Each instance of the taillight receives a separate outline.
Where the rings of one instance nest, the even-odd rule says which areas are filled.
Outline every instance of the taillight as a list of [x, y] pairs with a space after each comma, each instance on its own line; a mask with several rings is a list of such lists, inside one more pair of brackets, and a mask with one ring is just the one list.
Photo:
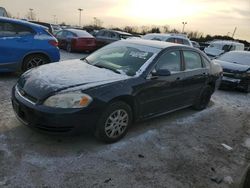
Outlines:
[[54, 40], [49, 40], [49, 44], [55, 47], [59, 46], [58, 45], [58, 42]]

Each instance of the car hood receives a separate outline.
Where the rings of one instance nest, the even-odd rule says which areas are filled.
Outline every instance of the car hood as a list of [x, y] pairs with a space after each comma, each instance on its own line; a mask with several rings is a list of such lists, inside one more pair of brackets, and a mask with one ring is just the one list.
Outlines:
[[239, 73], [243, 73], [249, 70], [250, 70], [250, 66], [246, 65], [244, 65], [233, 63], [228, 62], [219, 60], [213, 60], [218, 63], [222, 66], [224, 72], [232, 72]]
[[55, 63], [53, 63], [41, 66], [28, 71], [22, 75], [18, 82], [18, 86], [26, 93], [31, 96], [37, 99], [43, 99], [47, 97], [53, 93], [62, 91], [72, 89], [76, 87], [86, 89], [97, 86], [117, 81], [124, 80], [129, 78], [129, 76], [115, 73], [110, 70], [105, 69], [96, 67], [88, 64], [81, 60], [71, 60]]

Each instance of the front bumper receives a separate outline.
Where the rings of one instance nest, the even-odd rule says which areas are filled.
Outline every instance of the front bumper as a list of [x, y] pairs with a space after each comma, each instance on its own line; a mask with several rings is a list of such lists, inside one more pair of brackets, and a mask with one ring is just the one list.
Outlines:
[[28, 101], [24, 100], [13, 88], [12, 95], [12, 105], [15, 113], [18, 119], [25, 125], [43, 132], [56, 133], [77, 133], [94, 129], [97, 122], [101, 114], [101, 108], [72, 109], [57, 109], [46, 107], [42, 105], [33, 104]]
[[250, 79], [244, 78], [246, 79], [242, 78], [241, 79], [237, 78], [234, 78], [223, 76], [222, 78], [221, 85], [222, 87], [226, 87], [234, 89], [238, 88], [241, 89], [245, 89], [250, 83]]

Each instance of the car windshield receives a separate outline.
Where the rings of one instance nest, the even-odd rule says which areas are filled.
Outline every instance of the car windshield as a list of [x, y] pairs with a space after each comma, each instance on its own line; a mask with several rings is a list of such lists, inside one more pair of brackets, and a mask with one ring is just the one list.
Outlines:
[[110, 45], [103, 48], [88, 56], [85, 60], [88, 63], [95, 66], [108, 69], [120, 74], [124, 73], [129, 76], [134, 76], [136, 73], [140, 68], [154, 53], [155, 48], [153, 48], [137, 45], [130, 45], [122, 44], [118, 45], [114, 44], [115, 45]]
[[238, 64], [245, 65], [249, 65], [250, 67], [250, 53], [246, 52], [241, 53], [235, 52], [229, 52], [227, 53], [226, 53], [219, 57], [218, 60], [225, 61]]
[[213, 43], [208, 46], [210, 48], [214, 48], [222, 50], [223, 46], [223, 44], [215, 43]]

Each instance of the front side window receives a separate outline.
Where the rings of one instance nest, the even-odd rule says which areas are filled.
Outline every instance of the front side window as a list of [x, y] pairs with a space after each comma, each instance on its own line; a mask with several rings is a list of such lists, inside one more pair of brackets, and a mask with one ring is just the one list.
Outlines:
[[63, 33], [63, 31], [60, 31], [56, 33], [56, 37], [62, 37]]
[[71, 32], [67, 32], [67, 37], [74, 37], [75, 35]]
[[141, 47], [133, 46], [109, 46], [105, 48], [103, 48], [90, 55], [86, 58], [86, 60], [89, 64], [102, 68], [109, 69], [117, 73], [124, 73], [130, 76], [133, 76], [150, 57], [152, 57], [153, 53], [140, 48]]
[[155, 69], [158, 70], [168, 70], [172, 73], [179, 72], [181, 69], [181, 59], [180, 52], [178, 51], [171, 51], [173, 52], [168, 52], [162, 55], [159, 59], [156, 65]]
[[191, 51], [183, 51], [184, 58], [186, 70], [190, 70], [202, 68], [202, 61], [200, 55], [198, 53]]

